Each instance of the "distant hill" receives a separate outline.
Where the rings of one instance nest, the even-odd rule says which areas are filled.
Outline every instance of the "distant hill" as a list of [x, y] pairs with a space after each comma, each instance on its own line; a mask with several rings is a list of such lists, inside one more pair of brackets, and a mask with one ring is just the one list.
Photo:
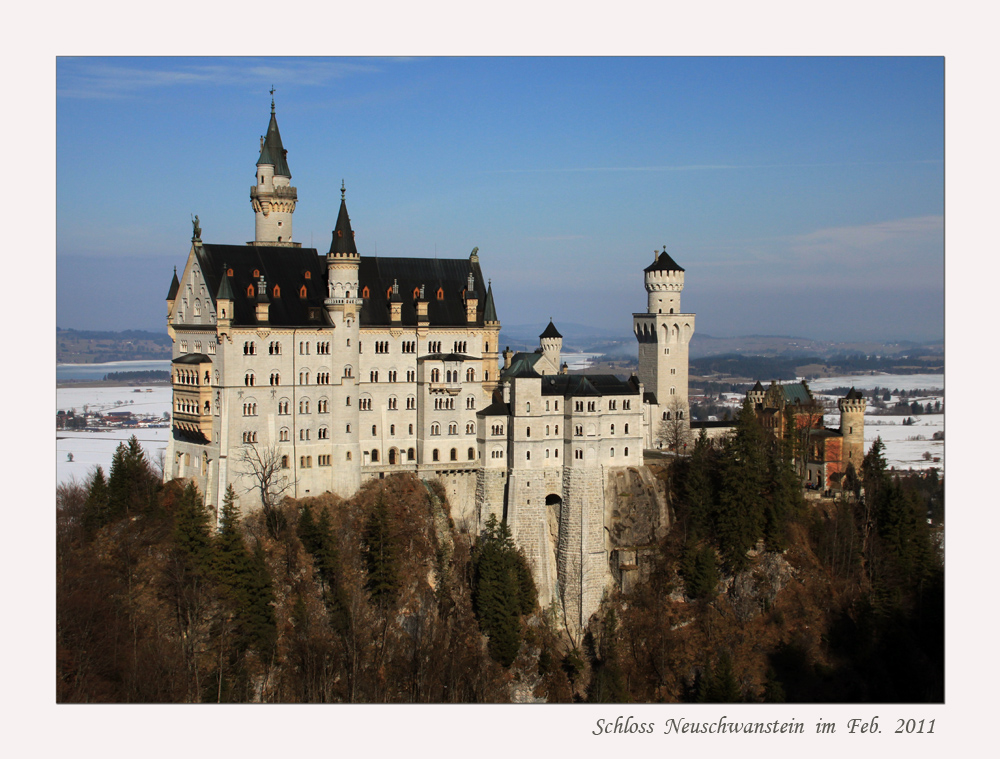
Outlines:
[[91, 331], [57, 328], [57, 363], [102, 363], [114, 361], [171, 359], [172, 341], [166, 333], [162, 333], [137, 330], [128, 330], [120, 332], [106, 331]]

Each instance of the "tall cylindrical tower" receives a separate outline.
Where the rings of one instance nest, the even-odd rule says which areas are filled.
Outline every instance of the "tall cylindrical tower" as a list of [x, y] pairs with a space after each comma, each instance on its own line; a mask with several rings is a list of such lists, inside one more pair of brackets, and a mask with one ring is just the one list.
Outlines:
[[844, 466], [852, 462], [859, 474], [864, 455], [864, 417], [866, 406], [866, 400], [863, 395], [852, 387], [845, 397], [838, 400], [838, 408], [841, 415], [842, 453]]
[[255, 239], [253, 244], [266, 245], [292, 246], [292, 218], [297, 200], [297, 189], [290, 185], [291, 174], [286, 160], [287, 152], [283, 147], [275, 116], [274, 103], [272, 99], [270, 120], [266, 135], [261, 138], [260, 152], [256, 173], [256, 182], [249, 193], [255, 216]]

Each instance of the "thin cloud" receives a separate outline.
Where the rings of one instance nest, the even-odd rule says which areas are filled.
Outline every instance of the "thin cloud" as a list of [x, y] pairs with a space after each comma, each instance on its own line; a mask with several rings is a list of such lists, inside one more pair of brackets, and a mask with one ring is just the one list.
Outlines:
[[523, 168], [489, 170], [483, 173], [503, 174], [524, 173], [574, 173], [597, 172], [670, 172], [748, 170], [802, 168], [823, 168], [851, 166], [898, 165], [936, 164], [944, 163], [939, 159], [916, 159], [905, 161], [841, 162], [819, 163], [759, 164], [711, 164], [611, 167], [577, 167]]
[[58, 96], [85, 99], [111, 99], [124, 98], [148, 91], [168, 87], [201, 85], [218, 86], [235, 86], [258, 83], [263, 79], [277, 84], [294, 82], [295, 86], [309, 85], [314, 86], [355, 74], [379, 71], [379, 66], [368, 63], [314, 60], [256, 63], [252, 60], [235, 60], [226, 63], [200, 62], [193, 63], [156, 59], [157, 68], [144, 67], [129, 59], [122, 59], [121, 63], [104, 59], [85, 59], [62, 59], [59, 64], [58, 81]]

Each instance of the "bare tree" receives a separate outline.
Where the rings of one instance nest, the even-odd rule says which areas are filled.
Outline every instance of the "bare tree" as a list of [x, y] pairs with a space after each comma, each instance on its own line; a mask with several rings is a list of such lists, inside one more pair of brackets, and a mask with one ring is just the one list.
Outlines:
[[259, 496], [268, 529], [272, 537], [276, 537], [281, 528], [278, 507], [281, 500], [294, 485], [295, 481], [285, 474], [286, 469], [283, 465], [282, 455], [276, 445], [243, 444], [237, 459], [241, 469], [241, 477], [247, 478], [250, 482], [245, 488], [244, 493], [256, 492]]
[[691, 441], [691, 435], [689, 422], [685, 417], [685, 405], [680, 398], [675, 397], [669, 402], [667, 418], [660, 421], [657, 429], [656, 442], [661, 446], [682, 454], [686, 447]]

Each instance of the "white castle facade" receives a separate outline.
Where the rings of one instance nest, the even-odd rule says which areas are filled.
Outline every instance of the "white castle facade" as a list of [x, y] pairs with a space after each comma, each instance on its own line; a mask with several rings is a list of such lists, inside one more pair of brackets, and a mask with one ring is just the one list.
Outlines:
[[255, 240], [241, 246], [203, 243], [198, 222], [182, 274], [174, 274], [167, 300], [168, 331], [173, 340], [173, 419], [165, 477], [192, 479], [216, 514], [231, 483], [248, 510], [258, 504], [247, 457], [271, 457], [287, 496], [304, 497], [330, 492], [349, 498], [366, 480], [404, 471], [444, 483], [457, 527], [476, 534], [491, 513], [506, 519], [533, 567], [543, 605], [559, 604], [569, 625], [584, 625], [610, 582], [607, 484], [616, 473], [643, 467], [643, 449], [652, 447], [658, 421], [674, 414], [687, 415], [688, 348], [695, 315], [680, 313], [684, 271], [663, 251], [645, 271], [648, 311], [632, 316], [639, 347], [639, 373], [625, 382], [611, 375], [569, 375], [560, 364], [562, 337], [550, 322], [535, 353], [506, 354], [500, 366], [499, 323], [492, 290], [481, 270], [478, 249], [464, 259], [385, 258], [359, 255], [343, 192], [329, 250], [323, 253], [292, 241], [296, 196], [272, 105], [271, 120], [261, 146], [251, 203], [255, 217]]

